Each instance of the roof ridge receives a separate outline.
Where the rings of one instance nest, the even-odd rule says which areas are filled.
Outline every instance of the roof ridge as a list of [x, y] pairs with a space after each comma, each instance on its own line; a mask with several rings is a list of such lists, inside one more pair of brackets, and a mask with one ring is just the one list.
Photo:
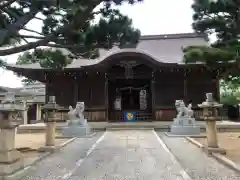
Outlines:
[[140, 40], [151, 40], [166, 39], [174, 39], [189, 38], [196, 38], [200, 37], [203, 38], [207, 38], [207, 35], [203, 33], [198, 33], [192, 32], [190, 33], [180, 33], [170, 34], [166, 34], [150, 35], [142, 35], [140, 38]]

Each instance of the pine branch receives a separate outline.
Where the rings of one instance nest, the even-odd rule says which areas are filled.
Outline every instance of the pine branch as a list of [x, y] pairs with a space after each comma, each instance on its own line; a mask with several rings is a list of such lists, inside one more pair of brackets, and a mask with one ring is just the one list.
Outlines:
[[25, 27], [21, 29], [23, 29], [23, 30], [27, 31], [38, 34], [42, 36], [44, 36], [44, 34], [36, 31], [34, 30], [29, 29]]
[[8, 25], [5, 30], [0, 31], [0, 46], [6, 38], [12, 35], [16, 35], [18, 31], [24, 27], [32, 18], [33, 20], [33, 18], [38, 12], [38, 10], [36, 9], [34, 9], [25, 15], [21, 17], [13, 24]]
[[[15, 2], [17, 1], [15, 0], [8, 0], [6, 3], [2, 3], [2, 5], [0, 0], [0, 9], [3, 9], [9, 6]], [[4, 1], [5, 0], [3, 0], [3, 1]]]
[[[86, 19], [87, 19], [93, 10], [99, 3], [101, 1], [98, 1], [94, 0], [96, 1], [91, 1], [92, 5], [91, 3], [84, 12], [78, 11], [77, 10], [76, 14], [73, 19], [70, 23], [60, 27], [55, 32], [48, 35], [43, 39], [35, 42], [31, 42], [25, 45], [24, 45], [17, 47], [10, 48], [2, 50], [0, 50], [0, 56], [4, 56], [13, 54], [33, 49], [39, 46], [44, 46], [50, 42], [56, 39], [59, 34], [65, 32], [69, 31], [73, 28], [72, 27], [76, 26], [80, 27], [85, 24]], [[35, 16], [34, 12], [30, 13]]]

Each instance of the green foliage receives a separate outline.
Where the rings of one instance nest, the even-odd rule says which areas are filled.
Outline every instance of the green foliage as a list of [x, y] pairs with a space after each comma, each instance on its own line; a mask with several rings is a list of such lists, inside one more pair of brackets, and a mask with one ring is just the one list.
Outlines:
[[[133, 44], [137, 43], [140, 36], [140, 31], [132, 27], [132, 21], [127, 17], [123, 15], [117, 10], [112, 8], [113, 4], [121, 5], [124, 1], [133, 4], [142, 0], [58, 0], [40, 0], [36, 1], [24, 0], [4, 0], [0, 2], [0, 8], [2, 12], [0, 16], [0, 47], [10, 44], [12, 40], [22, 39], [25, 43], [16, 47], [9, 47], [8, 49], [0, 50], [0, 56], [3, 56], [26, 51], [32, 49], [42, 46], [65, 48], [77, 57], [92, 58], [96, 58], [99, 54], [99, 49], [102, 48], [108, 49], [114, 46], [121, 46], [127, 44]], [[36, 18], [44, 23], [41, 32], [37, 32], [33, 29], [26, 28], [26, 24], [31, 20]], [[21, 34], [20, 30], [29, 31], [38, 35], [31, 35]], [[96, 15], [101, 17], [99, 22], [97, 24], [93, 24]], [[42, 14], [45, 18], [41, 19], [35, 15]], [[104, 5], [98, 10], [95, 9], [99, 4]], [[34, 43], [27, 40], [31, 38], [36, 40]]]
[[[192, 7], [194, 11], [193, 20], [194, 20], [193, 25], [194, 30], [199, 33], [204, 33], [208, 35], [215, 34], [218, 40], [209, 46], [202, 46], [188, 47], [184, 49], [184, 61], [187, 63], [202, 62], [206, 64], [210, 67], [216, 67], [216, 64], [221, 63], [239, 63], [240, 57], [240, 20], [239, 16], [240, 2], [239, 0], [219, 0], [215, 1], [203, 0], [194, 0]], [[227, 76], [225, 80], [234, 82], [240, 85], [240, 73], [237, 71], [233, 71]]]
[[[58, 69], [64, 67], [71, 62], [73, 58], [86, 58], [93, 59], [99, 56], [99, 49], [109, 49], [115, 46], [121, 46], [129, 44], [137, 44], [140, 37], [140, 31], [132, 27], [132, 22], [128, 17], [123, 15], [117, 10], [112, 8], [113, 5], [120, 5], [125, 2], [132, 4], [143, 0], [57, 0], [39, 0], [35, 1], [29, 0], [2, 0], [0, 3], [0, 47], [9, 47], [4, 49], [0, 49], [0, 56], [9, 55], [21, 52], [26, 52], [18, 58], [17, 64], [40, 63], [41, 67]], [[43, 25], [42, 29], [39, 33], [34, 29], [27, 29], [26, 24], [33, 19], [37, 19], [38, 21], [42, 21]], [[66, 49], [72, 55], [68, 57], [59, 50], [54, 50], [54, 48]], [[22, 34], [20, 30], [28, 31], [31, 35]], [[96, 16], [100, 17], [99, 22], [93, 23]], [[43, 15], [45, 17], [40, 19], [39, 14]], [[29, 42], [29, 39], [34, 39], [34, 42]], [[24, 78], [24, 81], [29, 82], [30, 80]], [[95, 8], [101, 4], [101, 8]], [[27, 51], [33, 49], [33, 53]], [[42, 46], [49, 47], [49, 48], [42, 48]], [[20, 41], [24, 43], [19, 44]]]
[[224, 104], [225, 105], [235, 105], [240, 104], [240, 90], [238, 84], [232, 81], [222, 81], [221, 84], [222, 90], [220, 98], [220, 103]]
[[[62, 53], [62, 51], [60, 50], [54, 49], [56, 50], [50, 49], [43, 49], [37, 48], [39, 49], [36, 49], [32, 52], [26, 52], [19, 56], [17, 61], [16, 64], [26, 64], [39, 63], [42, 67], [47, 68], [59, 69], [63, 68], [72, 62], [72, 58], [70, 58]], [[24, 78], [22, 81], [25, 85], [26, 84], [34, 82], [33, 80]]]
[[62, 51], [58, 50], [44, 49], [39, 49], [41, 48], [37, 49], [32, 52], [26, 52], [22, 55], [20, 55], [18, 59], [16, 64], [26, 64], [39, 63], [42, 67], [47, 68], [60, 69], [64, 67], [68, 64], [72, 62], [72, 59], [67, 56], [63, 55]]
[[230, 93], [222, 93], [220, 97], [220, 103], [226, 105], [236, 105], [240, 104], [240, 94], [238, 93], [234, 94]]

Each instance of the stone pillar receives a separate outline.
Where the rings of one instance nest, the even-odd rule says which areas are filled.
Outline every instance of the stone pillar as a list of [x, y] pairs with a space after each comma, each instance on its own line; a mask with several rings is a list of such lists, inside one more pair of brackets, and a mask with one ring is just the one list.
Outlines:
[[14, 175], [16, 174], [14, 173], [24, 167], [23, 159], [21, 157], [21, 153], [15, 149], [15, 141], [16, 129], [17, 125], [13, 123], [13, 117], [14, 119], [17, 115], [19, 111], [23, 111], [22, 106], [14, 104], [15, 100], [10, 101], [12, 102], [6, 101], [4, 103], [0, 104], [0, 179], [6, 179], [11, 176], [13, 180], [17, 178]]
[[198, 105], [199, 107], [203, 109], [203, 115], [202, 119], [205, 120], [206, 124], [207, 143], [207, 146], [204, 147], [208, 154], [214, 153], [218, 153], [225, 154], [226, 152], [225, 150], [219, 147], [218, 142], [217, 135], [216, 120], [220, 118], [218, 114], [218, 109], [222, 107], [222, 105], [215, 101], [213, 99], [212, 93], [206, 93], [206, 101], [201, 104]]
[[36, 104], [36, 121], [40, 121], [41, 119], [41, 104]]
[[215, 148], [219, 148], [218, 144], [217, 133], [216, 125], [216, 121], [206, 121], [206, 127], [207, 139], [208, 147]]
[[60, 107], [56, 104], [55, 97], [56, 96], [49, 96], [49, 100], [47, 104], [43, 106], [43, 109], [45, 113], [46, 132], [45, 141], [45, 146], [40, 148], [39, 151], [46, 151], [53, 152], [59, 149], [55, 145], [55, 141], [56, 123], [57, 118], [56, 116], [56, 112], [59, 108]]
[[51, 147], [55, 146], [55, 135], [56, 127], [55, 112], [48, 112], [48, 118], [46, 124], [46, 138], [45, 145], [49, 147]]

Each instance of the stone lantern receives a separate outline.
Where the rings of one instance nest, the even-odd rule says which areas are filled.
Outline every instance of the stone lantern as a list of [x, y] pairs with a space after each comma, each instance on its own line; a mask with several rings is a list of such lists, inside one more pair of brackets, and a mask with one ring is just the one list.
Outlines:
[[220, 119], [219, 113], [218, 113], [220, 108], [223, 106], [217, 102], [213, 100], [212, 93], [206, 93], [206, 101], [201, 104], [200, 104], [197, 106], [203, 109], [203, 116], [200, 118], [203, 119], [206, 123], [207, 142], [207, 147], [205, 147], [208, 153], [210, 154], [214, 152], [218, 152], [219, 153], [224, 154], [227, 152], [223, 149], [219, 148], [218, 142], [217, 135], [216, 121]]
[[39, 151], [48, 151], [53, 152], [56, 150], [55, 143], [56, 124], [56, 122], [58, 118], [56, 117], [56, 113], [60, 107], [57, 103], [56, 105], [55, 96], [50, 96], [49, 99], [48, 103], [43, 106], [42, 108], [45, 114], [46, 132], [45, 142], [45, 146], [40, 148]]
[[21, 104], [16, 104], [15, 101], [15, 94], [11, 93], [7, 93], [3, 101], [0, 105], [0, 179], [2, 179], [6, 178], [10, 175], [12, 176], [14, 172], [15, 172], [24, 167], [23, 159], [21, 157], [21, 153], [15, 149], [15, 140], [16, 130], [17, 124], [13, 122], [21, 112], [25, 110]]

